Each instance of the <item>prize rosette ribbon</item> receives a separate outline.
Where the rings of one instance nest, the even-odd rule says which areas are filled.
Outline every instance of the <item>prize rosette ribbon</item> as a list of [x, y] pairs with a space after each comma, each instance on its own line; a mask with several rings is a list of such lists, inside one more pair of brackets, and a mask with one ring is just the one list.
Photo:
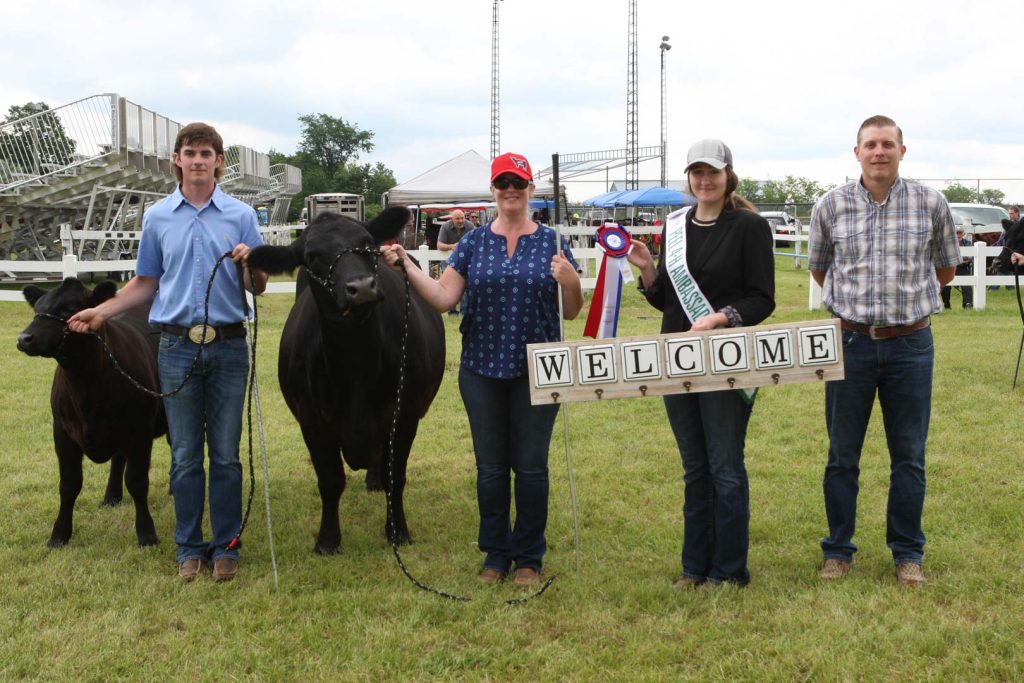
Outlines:
[[616, 333], [623, 284], [633, 282], [633, 274], [626, 257], [632, 249], [632, 245], [629, 232], [620, 225], [613, 223], [606, 223], [595, 231], [595, 242], [604, 254], [600, 267], [593, 298], [583, 334], [595, 339], [615, 337]]

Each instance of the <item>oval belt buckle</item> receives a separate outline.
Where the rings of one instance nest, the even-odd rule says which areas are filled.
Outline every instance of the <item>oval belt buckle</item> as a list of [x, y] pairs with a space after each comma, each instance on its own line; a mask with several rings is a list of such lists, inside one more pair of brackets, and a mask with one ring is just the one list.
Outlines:
[[212, 326], [201, 324], [196, 324], [188, 330], [188, 337], [195, 343], [200, 345], [213, 342], [217, 336], [216, 329]]

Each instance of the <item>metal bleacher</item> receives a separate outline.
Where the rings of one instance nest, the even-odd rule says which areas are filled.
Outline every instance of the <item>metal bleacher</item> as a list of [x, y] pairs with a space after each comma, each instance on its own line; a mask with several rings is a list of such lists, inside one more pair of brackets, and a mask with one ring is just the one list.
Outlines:
[[[133, 259], [145, 208], [174, 190], [176, 183], [172, 168], [173, 143], [182, 125], [117, 95], [103, 93], [0, 125], [0, 261], [58, 261], [70, 250], [80, 259]], [[301, 188], [301, 170], [284, 164], [270, 165], [269, 156], [238, 144], [225, 148], [225, 173], [220, 183], [225, 191], [247, 203], [271, 206], [271, 224], [285, 224], [289, 201]], [[0, 280], [18, 279], [9, 273], [0, 272]]]

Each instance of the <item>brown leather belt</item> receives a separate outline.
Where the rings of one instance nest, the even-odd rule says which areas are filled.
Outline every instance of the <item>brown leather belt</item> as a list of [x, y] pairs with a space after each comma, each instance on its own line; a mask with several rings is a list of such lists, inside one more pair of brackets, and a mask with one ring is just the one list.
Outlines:
[[246, 329], [242, 322], [218, 326], [207, 325], [199, 324], [189, 327], [164, 324], [155, 325], [160, 331], [177, 336], [187, 336], [195, 343], [207, 344], [222, 339], [228, 339], [246, 336]]
[[872, 326], [853, 322], [841, 319], [841, 326], [843, 330], [851, 331], [869, 337], [874, 340], [905, 336], [929, 326], [930, 324], [930, 318], [926, 317], [916, 322], [906, 325], [880, 326]]

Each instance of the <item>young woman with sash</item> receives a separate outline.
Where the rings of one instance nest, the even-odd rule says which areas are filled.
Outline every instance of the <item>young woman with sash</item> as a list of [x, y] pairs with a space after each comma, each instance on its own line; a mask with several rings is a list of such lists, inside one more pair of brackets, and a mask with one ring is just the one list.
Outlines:
[[[770, 227], [747, 200], [735, 194], [738, 183], [730, 149], [719, 140], [704, 139], [690, 147], [685, 171], [690, 193], [698, 199], [696, 207], [686, 207], [669, 215], [662, 236], [663, 251], [657, 266], [645, 244], [635, 239], [628, 261], [640, 269], [639, 288], [650, 304], [663, 312], [661, 333], [696, 331], [761, 324], [775, 308], [773, 238]], [[682, 573], [673, 586], [686, 587], [727, 582], [745, 586], [751, 580], [747, 565], [749, 538], [749, 484], [744, 462], [745, 435], [753, 404], [753, 395], [737, 390], [668, 395], [664, 397], [668, 417], [681, 455], [684, 473]]]

